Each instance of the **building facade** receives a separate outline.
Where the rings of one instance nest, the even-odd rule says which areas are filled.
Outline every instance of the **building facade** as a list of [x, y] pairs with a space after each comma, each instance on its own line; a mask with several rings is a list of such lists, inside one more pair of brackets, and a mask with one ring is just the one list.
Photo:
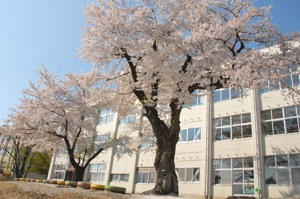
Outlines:
[[[206, 197], [223, 198], [230, 196], [251, 196], [258, 197], [259, 192], [262, 198], [277, 198], [300, 197], [300, 110], [299, 99], [292, 98], [284, 94], [285, 88], [279, 84], [267, 85], [266, 89], [243, 91], [239, 89], [221, 89], [209, 94], [196, 96], [193, 105], [182, 110], [180, 138], [176, 150], [175, 164], [179, 183], [179, 195], [192, 195], [198, 198]], [[156, 173], [153, 165], [155, 156], [155, 147], [151, 141], [140, 146], [150, 148], [148, 151], [132, 155], [128, 155], [123, 147], [115, 149], [124, 154], [119, 158], [115, 155], [115, 151], [107, 150], [92, 161], [90, 167], [86, 170], [85, 179], [87, 181], [126, 187], [126, 193], [140, 193], [154, 188], [156, 177]], [[116, 133], [122, 132], [128, 123], [142, 121], [134, 115], [120, 119], [110, 109], [100, 110], [100, 117], [99, 128], [107, 130], [107, 136], [99, 135], [98, 141], [103, 142]], [[48, 178], [55, 179], [65, 179], [69, 165], [66, 154], [62, 152], [53, 156]], [[286, 83], [292, 86], [299, 86], [299, 75], [291, 75]]]

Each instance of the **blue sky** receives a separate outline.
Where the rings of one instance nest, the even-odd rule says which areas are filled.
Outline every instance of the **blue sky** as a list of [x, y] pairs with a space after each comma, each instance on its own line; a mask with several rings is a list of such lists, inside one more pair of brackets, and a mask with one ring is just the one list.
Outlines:
[[[69, 73], [87, 72], [93, 68], [90, 64], [79, 59], [76, 55], [80, 46], [80, 40], [83, 33], [81, 29], [84, 25], [84, 17], [82, 14], [83, 8], [90, 2], [95, 2], [92, 0], [29, 0], [23, 1], [1, 0], [0, 13], [0, 106], [0, 126], [10, 111], [8, 110], [18, 104], [19, 100], [22, 96], [21, 91], [28, 86], [28, 80], [36, 81], [37, 77], [35, 70], [44, 65], [52, 71], [61, 75]], [[300, 31], [300, 0], [258, 0], [256, 4], [260, 6], [263, 5], [273, 4], [272, 14], [274, 23], [277, 23], [284, 32]]]

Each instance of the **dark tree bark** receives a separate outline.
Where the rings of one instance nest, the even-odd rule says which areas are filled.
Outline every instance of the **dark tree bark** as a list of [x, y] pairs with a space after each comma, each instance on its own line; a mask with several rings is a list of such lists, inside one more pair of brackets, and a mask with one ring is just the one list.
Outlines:
[[153, 190], [143, 193], [146, 194], [153, 194], [151, 193], [162, 195], [178, 195], [179, 193], [177, 176], [175, 172], [175, 162], [174, 162], [176, 150], [176, 146], [179, 139], [180, 123], [179, 119], [182, 108], [177, 104], [177, 100], [173, 100], [170, 104], [171, 112], [171, 123], [168, 127], [165, 122], [159, 119], [158, 115], [157, 110], [151, 107], [145, 107], [146, 112], [146, 116], [151, 123], [154, 134], [157, 139], [157, 147], [155, 160], [154, 165], [157, 173], [157, 177], [155, 187]]

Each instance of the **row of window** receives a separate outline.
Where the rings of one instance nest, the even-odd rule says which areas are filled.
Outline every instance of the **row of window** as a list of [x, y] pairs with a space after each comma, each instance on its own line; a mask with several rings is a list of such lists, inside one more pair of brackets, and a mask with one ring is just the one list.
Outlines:
[[196, 141], [201, 140], [201, 128], [197, 127], [199, 128], [194, 128], [182, 129], [179, 134], [180, 139], [179, 142], [185, 142]]
[[200, 182], [200, 168], [176, 168], [175, 171], [177, 175], [178, 181], [181, 182]]
[[214, 136], [214, 140], [216, 141], [234, 139], [252, 137], [251, 118], [250, 112], [249, 114], [245, 114], [229, 116], [224, 117], [216, 118], [213, 120], [213, 124], [214, 130], [213, 128]]
[[300, 154], [292, 154], [290, 155], [285, 155], [267, 156], [264, 158], [265, 174], [265, 180], [266, 184], [288, 184], [299, 185], [300, 183]]
[[260, 91], [261, 95], [263, 93], [272, 91], [285, 89], [287, 85], [289, 87], [300, 86], [300, 77], [299, 73], [300, 67], [295, 65], [291, 65], [288, 70], [289, 71], [284, 71], [284, 73], [290, 73], [283, 79], [283, 83], [279, 82], [279, 80], [268, 81], [261, 87]]
[[263, 134], [269, 135], [284, 134], [291, 133], [300, 132], [300, 106], [289, 106], [287, 107], [279, 108], [270, 110], [262, 111], [261, 114], [262, 126], [262, 130]]

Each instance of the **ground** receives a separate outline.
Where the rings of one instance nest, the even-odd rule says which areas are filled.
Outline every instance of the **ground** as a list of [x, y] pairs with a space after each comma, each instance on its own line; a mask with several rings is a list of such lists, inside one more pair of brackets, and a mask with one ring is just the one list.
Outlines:
[[87, 199], [91, 198], [104, 199], [156, 199], [154, 198], [161, 199], [172, 199], [176, 198], [185, 199], [189, 199], [187, 198], [167, 196], [145, 196], [138, 194], [121, 194], [113, 193], [105, 191], [96, 191], [84, 190], [73, 188], [68, 188], [56, 185], [28, 182], [14, 182], [0, 181], [0, 198], [11, 199]]

